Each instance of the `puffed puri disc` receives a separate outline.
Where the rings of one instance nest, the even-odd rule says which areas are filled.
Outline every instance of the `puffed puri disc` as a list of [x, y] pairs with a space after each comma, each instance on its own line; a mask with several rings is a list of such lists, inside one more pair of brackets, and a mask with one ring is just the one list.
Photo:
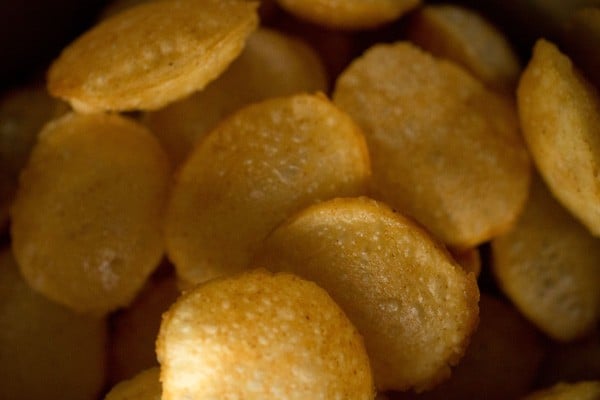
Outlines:
[[392, 211], [387, 205], [365, 198], [347, 198], [326, 201], [305, 209], [277, 228], [267, 239], [255, 263], [277, 271], [288, 271], [313, 281], [325, 289], [342, 308], [363, 336], [373, 368], [377, 390], [405, 390], [413, 388], [418, 391], [432, 387], [450, 375], [450, 367], [459, 361], [477, 324], [479, 291], [473, 272], [468, 274], [452, 259], [448, 252], [415, 223]]
[[103, 114], [86, 115], [71, 113], [46, 125], [21, 176], [19, 187], [11, 212], [12, 222], [11, 231], [13, 251], [23, 277], [37, 291], [51, 299], [76, 311], [104, 314], [126, 305], [133, 299], [162, 257], [164, 248], [162, 233], [163, 214], [170, 180], [170, 172], [167, 157], [154, 136], [142, 125], [120, 116]]
[[517, 92], [518, 107], [522, 130], [530, 152], [542, 177], [557, 200], [595, 236], [600, 236], [600, 181], [598, 171], [600, 163], [600, 92], [578, 70], [567, 56], [562, 53], [553, 43], [540, 39], [535, 43], [531, 60], [521, 76]]
[[324, 290], [312, 283], [290, 274], [272, 274], [264, 270], [258, 270], [231, 277], [210, 281], [187, 292], [165, 313], [157, 341], [157, 356], [161, 363], [162, 400], [198, 399], [297, 400], [370, 400], [374, 398], [371, 370], [362, 340], [356, 329]]
[[525, 203], [530, 179], [529, 157], [519, 132], [516, 111], [508, 99], [490, 91], [459, 66], [433, 57], [407, 42], [374, 45], [357, 59], [338, 77], [333, 97], [334, 103], [353, 118], [364, 132], [369, 148], [373, 171], [373, 196], [415, 219], [446, 244], [459, 249], [474, 247], [507, 230], [514, 224]]
[[52, 95], [65, 99], [78, 111], [87, 113], [111, 110], [116, 111], [157, 109], [202, 88], [220, 74], [242, 50], [247, 37], [258, 25], [257, 3], [231, 0], [163, 0], [149, 2], [132, 8], [104, 21], [85, 33], [67, 47], [52, 65], [48, 74], [48, 89]]

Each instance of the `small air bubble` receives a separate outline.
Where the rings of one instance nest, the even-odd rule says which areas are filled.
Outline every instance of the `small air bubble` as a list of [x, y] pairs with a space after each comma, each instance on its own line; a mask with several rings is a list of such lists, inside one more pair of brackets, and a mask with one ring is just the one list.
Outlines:
[[389, 299], [382, 301], [379, 305], [380, 308], [383, 312], [388, 313], [397, 313], [400, 307], [399, 302], [395, 299]]

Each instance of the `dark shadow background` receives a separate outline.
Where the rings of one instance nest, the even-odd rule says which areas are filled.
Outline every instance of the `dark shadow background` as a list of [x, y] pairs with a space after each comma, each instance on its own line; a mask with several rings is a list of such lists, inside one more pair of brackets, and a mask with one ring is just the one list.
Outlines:
[[[18, 85], [34, 77], [43, 77], [46, 69], [49, 64], [67, 44], [93, 24], [100, 11], [110, 0], [0, 0], [0, 92], [10, 87]], [[600, 0], [461, 0], [455, 1], [424, 0], [423, 3], [459, 3], [478, 11], [494, 23], [507, 35], [524, 63], [529, 57], [532, 46], [537, 38], [544, 37], [562, 44], [560, 15], [583, 6], [600, 6]], [[582, 64], [584, 70], [591, 73], [593, 81], [600, 82], [597, 70], [600, 63], [600, 35], [595, 35], [588, 41], [578, 44], [574, 59]], [[364, 42], [365, 47], [373, 39], [381, 39], [381, 33], [374, 36], [367, 33], [358, 34], [358, 42]], [[275, 20], [268, 23], [285, 31], [286, 16], [279, 20], [276, 12]], [[397, 32], [393, 24], [387, 31], [397, 38]], [[572, 46], [565, 46], [569, 54]]]
[[62, 48], [80, 33], [84, 31], [93, 22], [97, 12], [106, 1], [102, 0], [0, 0], [0, 91], [23, 82], [33, 75], [38, 73], [42, 75], [49, 62], [57, 56]]

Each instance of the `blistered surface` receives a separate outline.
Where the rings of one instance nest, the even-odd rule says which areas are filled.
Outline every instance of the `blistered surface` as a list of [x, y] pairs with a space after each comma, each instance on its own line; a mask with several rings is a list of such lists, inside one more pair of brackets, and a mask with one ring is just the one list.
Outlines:
[[435, 59], [405, 41], [390, 45], [376, 45], [351, 64], [338, 79], [334, 94], [334, 102], [355, 119], [365, 134], [372, 160], [374, 194], [402, 212], [412, 216], [444, 242], [458, 248], [468, 248], [486, 241], [509, 228], [514, 222], [526, 199], [529, 181], [529, 158], [519, 134], [516, 112], [508, 100], [487, 90], [477, 81], [456, 65]]
[[449, 366], [456, 364], [462, 355], [478, 319], [478, 289], [473, 275], [468, 275], [452, 260], [451, 256], [417, 225], [380, 203], [364, 198], [336, 199], [307, 208], [278, 228], [269, 236], [255, 263], [276, 270], [290, 271], [315, 282], [325, 289], [344, 310], [363, 336], [373, 367], [376, 386], [381, 390], [391, 389], [404, 390], [411, 388], [422, 389], [433, 386], [449, 375]]
[[208, 282], [184, 294], [165, 315], [157, 343], [157, 352], [161, 367], [164, 400], [192, 398], [233, 400], [241, 398], [251, 400], [287, 399], [344, 400], [365, 400], [374, 398], [369, 362], [361, 339], [355, 328], [322, 288], [289, 274], [273, 275], [264, 271], [256, 271], [229, 278]]
[[524, 136], [532, 156], [542, 176], [557, 199], [596, 236], [600, 236], [600, 181], [599, 177], [600, 155], [600, 95], [597, 89], [584, 79], [568, 58], [564, 55], [550, 42], [540, 40], [535, 45], [532, 58], [521, 77], [517, 94], [520, 120]]
[[566, 211], [557, 202], [539, 179], [534, 181], [530, 198], [524, 211], [514, 229], [492, 241], [494, 272], [500, 286], [521, 312], [537, 325], [543, 332], [557, 340], [573, 340], [593, 330], [600, 318], [600, 239], [594, 237]]
[[257, 25], [256, 3], [228, 0], [174, 0], [149, 2], [127, 10], [98, 24], [66, 48], [50, 68], [48, 75], [48, 87], [51, 94], [69, 101], [76, 110], [83, 112], [96, 112], [104, 110], [117, 110], [156, 109], [202, 88], [220, 74], [241, 51], [247, 37]]
[[158, 263], [163, 253], [162, 222], [170, 176], [167, 158], [154, 137], [142, 126], [120, 116], [69, 114], [46, 125], [22, 175], [17, 195], [12, 210], [12, 247], [24, 277], [33, 288], [54, 300], [78, 311], [105, 313], [129, 303]]

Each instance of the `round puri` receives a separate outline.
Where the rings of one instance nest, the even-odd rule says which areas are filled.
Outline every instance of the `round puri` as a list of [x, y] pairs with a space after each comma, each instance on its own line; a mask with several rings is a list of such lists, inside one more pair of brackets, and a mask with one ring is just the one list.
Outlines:
[[598, 176], [598, 170], [600, 166], [600, 95], [597, 89], [584, 79], [566, 56], [561, 53], [553, 43], [540, 39], [535, 45], [532, 58], [521, 78], [517, 92], [519, 115], [524, 136], [532, 156], [542, 176], [557, 199], [596, 236], [600, 236], [600, 180]]
[[104, 319], [78, 315], [71, 311], [46, 299], [33, 291], [21, 277], [16, 264], [10, 252], [5, 250], [0, 253], [0, 398], [14, 400], [51, 399], [78, 400], [96, 400], [103, 386], [105, 377], [106, 324]]
[[159, 378], [160, 374], [160, 369], [157, 367], [142, 371], [131, 379], [121, 382], [112, 388], [110, 392], [106, 395], [105, 400], [161, 400], [162, 389]]
[[356, 29], [372, 28], [397, 19], [420, 4], [420, 0], [303, 0], [277, 0], [280, 6], [295, 15], [311, 22], [331, 28]]
[[154, 137], [142, 125], [115, 115], [88, 115], [69, 114], [46, 125], [21, 177], [19, 189], [12, 210], [12, 247], [24, 278], [36, 290], [50, 298], [75, 310], [102, 314], [128, 304], [142, 286], [147, 277], [158, 264], [163, 253], [162, 220], [170, 177], [167, 158]]
[[529, 181], [529, 159], [519, 134], [515, 110], [506, 99], [487, 90], [477, 81], [456, 65], [436, 59], [408, 43], [399, 42], [391, 45], [376, 45], [349, 66], [338, 79], [334, 95], [334, 102], [355, 119], [364, 132], [372, 159], [374, 196], [383, 200], [395, 208], [413, 217], [444, 242], [456, 248], [473, 247], [508, 229], [514, 222], [526, 199]]
[[184, 294], [164, 316], [157, 342], [157, 353], [161, 366], [161, 378], [164, 400], [187, 399], [234, 399], [259, 400], [279, 399], [366, 400], [374, 397], [370, 367], [362, 340], [354, 327], [325, 291], [314, 284], [289, 274], [271, 274], [261, 269], [230, 278], [210, 281]]
[[95, 112], [105, 110], [115, 110], [156, 109], [200, 89], [219, 75], [242, 50], [246, 38], [257, 25], [256, 3], [231, 0], [165, 0], [145, 3], [122, 12], [100, 23], [85, 33], [65, 49], [50, 68], [48, 75], [48, 88], [51, 94], [69, 101], [75, 110], [82, 112]]
[[415, 224], [382, 204], [365, 198], [331, 200], [307, 208], [276, 229], [267, 239], [255, 263], [276, 270], [291, 271], [322, 286], [344, 310], [363, 336], [373, 367], [375, 382], [379, 390], [414, 388], [418, 390], [431, 387], [450, 375], [449, 366], [458, 362], [477, 323], [479, 291], [473, 274], [466, 274], [443, 248], [431, 239], [427, 233]]
[[501, 288], [521, 312], [544, 332], [555, 339], [565, 341], [572, 340], [588, 333], [594, 328], [600, 319], [600, 239], [594, 237], [566, 211], [561, 206], [548, 191], [541, 179], [536, 178], [532, 186], [530, 198], [517, 224], [510, 232], [492, 240], [493, 271]]
[[447, 4], [425, 6], [413, 17], [408, 34], [409, 39], [436, 56], [449, 59], [461, 65], [486, 84], [495, 89], [512, 94], [516, 86], [520, 71], [518, 57], [512, 49], [507, 39], [492, 24], [475, 12], [459, 6]]
[[167, 251], [181, 278], [190, 282], [200, 282], [246, 268], [257, 247], [272, 229], [290, 215], [303, 207], [320, 200], [341, 196], [359, 195], [365, 192], [370, 166], [364, 138], [352, 120], [323, 96], [298, 95], [290, 97], [273, 99], [247, 107], [222, 123], [199, 144], [178, 173], [167, 213], [166, 231]]
[[327, 81], [324, 67], [315, 51], [302, 41], [270, 29], [261, 28], [250, 35], [245, 49], [223, 74], [201, 91], [154, 112], [146, 113], [145, 122], [157, 136], [175, 163], [180, 165], [193, 148], [195, 143], [217, 125], [222, 119], [243, 106], [272, 97], [292, 95], [297, 93], [323, 91], [327, 90]]

